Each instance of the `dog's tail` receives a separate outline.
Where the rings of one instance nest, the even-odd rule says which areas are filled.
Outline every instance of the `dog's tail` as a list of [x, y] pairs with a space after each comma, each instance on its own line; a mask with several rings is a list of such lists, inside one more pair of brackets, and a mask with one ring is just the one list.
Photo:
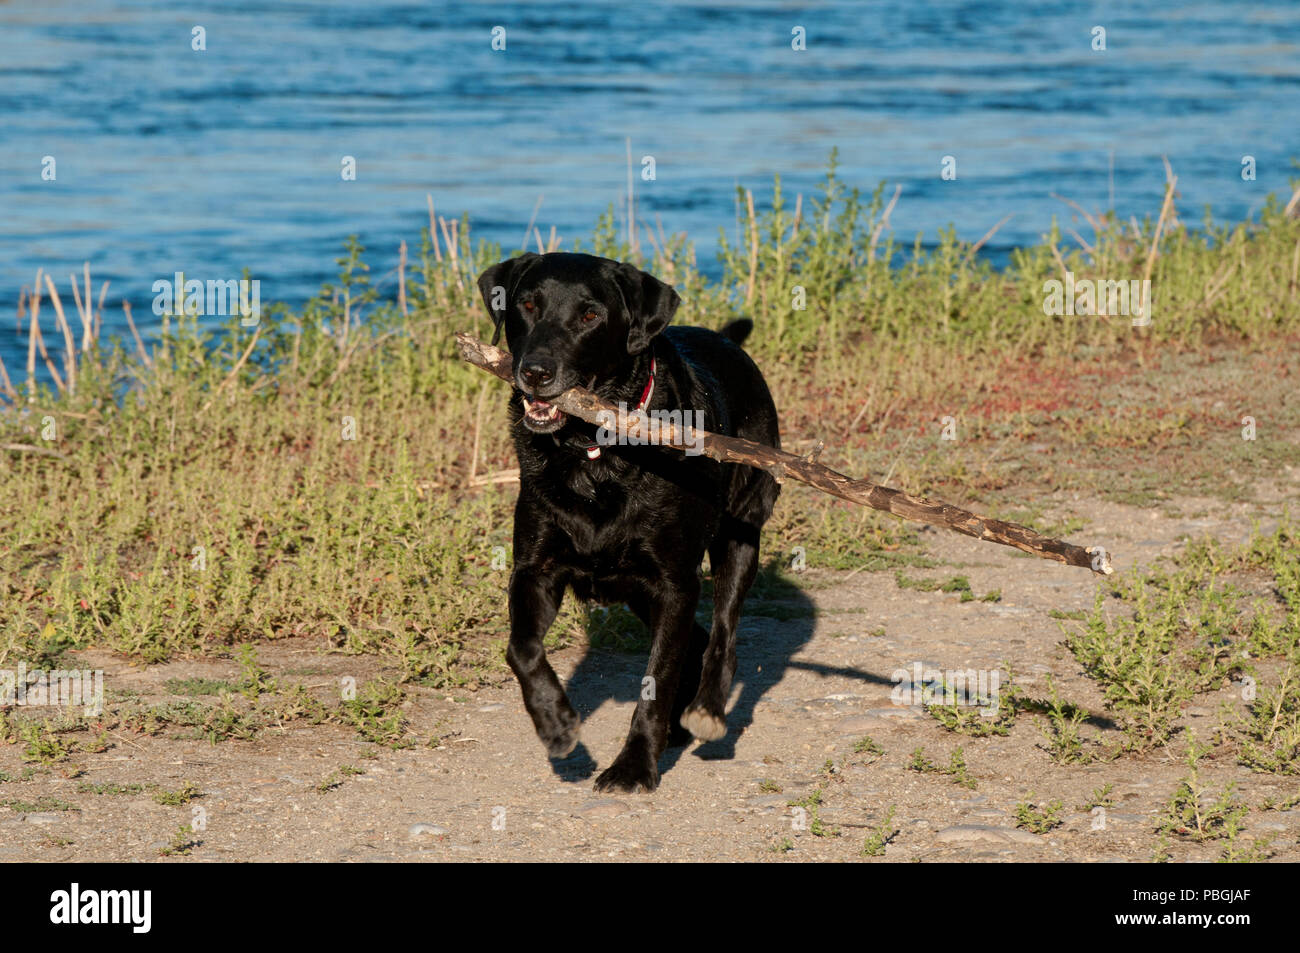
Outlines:
[[752, 331], [754, 322], [746, 317], [729, 322], [718, 332], [737, 345], [742, 345]]

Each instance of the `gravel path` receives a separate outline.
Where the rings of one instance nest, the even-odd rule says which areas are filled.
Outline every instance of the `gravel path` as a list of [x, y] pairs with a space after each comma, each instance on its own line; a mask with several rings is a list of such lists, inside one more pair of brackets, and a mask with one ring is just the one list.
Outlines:
[[[554, 767], [545, 758], [511, 680], [455, 698], [423, 688], [412, 692], [406, 711], [417, 732], [448, 736], [442, 745], [393, 751], [365, 743], [350, 729], [335, 725], [271, 727], [250, 741], [204, 742], [118, 733], [107, 752], [75, 756], [85, 774], [69, 778], [55, 770], [0, 784], [0, 800], [24, 802], [28, 809], [0, 808], [0, 859], [155, 860], [176, 829], [201, 811], [200, 845], [176, 861], [634, 860], [856, 860], [870, 831], [895, 811], [883, 860], [1150, 860], [1157, 840], [1153, 821], [1186, 771], [1175, 751], [1082, 766], [1055, 766], [1041, 747], [1040, 718], [1022, 714], [1009, 736], [978, 739], [951, 734], [920, 709], [892, 704], [893, 673], [918, 663], [944, 670], [1015, 668], [1017, 684], [1036, 697], [1047, 694], [1045, 676], [1052, 674], [1062, 695], [1101, 712], [1101, 697], [1061, 645], [1061, 627], [1048, 612], [1091, 608], [1096, 584], [1091, 574], [957, 536], [926, 531], [929, 554], [953, 564], [925, 575], [967, 575], [976, 597], [1000, 588], [1001, 602], [959, 601], [958, 594], [898, 589], [892, 574], [806, 572], [804, 591], [785, 606], [788, 621], [750, 614], [742, 621], [738, 675], [726, 739], [666, 754], [660, 789], [653, 795], [597, 797], [590, 782], [619, 749], [644, 667], [640, 657], [570, 648], [552, 656], [585, 720], [576, 756]], [[1059, 509], [1089, 520], [1077, 541], [1108, 543], [1120, 570], [1176, 551], [1184, 533], [1244, 541], [1256, 507], [1178, 500], [1177, 515], [1062, 499]], [[313, 645], [285, 642], [260, 648], [261, 663], [275, 676], [321, 687], [344, 673], [361, 680], [383, 671], [372, 661], [320, 653]], [[169, 677], [234, 677], [233, 661], [176, 662], [140, 671], [103, 654], [84, 653], [85, 662], [106, 668], [108, 687], [160, 695]], [[1236, 779], [1248, 804], [1295, 794], [1296, 782], [1248, 772], [1227, 758], [1207, 763], [1203, 778], [1215, 787]], [[1299, 860], [1300, 811], [1251, 813], [1246, 831], [1276, 834], [1279, 859]], [[187, 780], [199, 785], [203, 796], [181, 807], [157, 804], [147, 791], [98, 795], [77, 789], [87, 783], [179, 787]], [[1016, 828], [1015, 807], [1033, 791], [1035, 801], [1062, 799], [1064, 824], [1044, 836]], [[962, 787], [948, 776], [907, 770], [915, 747], [942, 766], [960, 744], [976, 788]], [[1195, 699], [1186, 716], [1207, 734], [1231, 688]], [[1081, 808], [1091, 792], [1110, 782], [1115, 805], [1099, 817]], [[19, 745], [0, 748], [0, 772], [20, 775]], [[802, 814], [788, 804], [822, 789], [820, 807]], [[80, 809], [31, 809], [44, 796]], [[880, 755], [853, 751], [864, 735], [881, 747]], [[1174, 859], [1215, 856], [1180, 847]], [[322, 793], [317, 787], [332, 774], [338, 783]], [[344, 764], [366, 773], [338, 774]]]

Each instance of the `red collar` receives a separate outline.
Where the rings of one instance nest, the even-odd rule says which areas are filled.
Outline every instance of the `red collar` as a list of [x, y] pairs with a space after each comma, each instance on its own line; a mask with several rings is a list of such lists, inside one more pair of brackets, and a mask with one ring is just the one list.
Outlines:
[[[651, 361], [649, 378], [644, 388], [637, 406], [634, 412], [639, 412], [643, 411], [651, 399], [654, 390], [656, 371], [656, 361], [653, 355]], [[601, 447], [595, 443], [583, 443], [583, 447], [589, 460], [595, 460], [601, 457], [602, 453]]]
[[635, 411], [640, 412], [645, 408], [652, 396], [655, 384], [656, 364], [655, 358], [652, 355], [650, 369], [650, 374]]

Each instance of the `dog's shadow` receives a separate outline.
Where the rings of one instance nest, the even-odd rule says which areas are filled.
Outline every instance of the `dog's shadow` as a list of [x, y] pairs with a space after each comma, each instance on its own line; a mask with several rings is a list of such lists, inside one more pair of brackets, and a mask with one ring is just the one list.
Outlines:
[[[738, 740], [753, 722], [756, 707], [768, 689], [780, 682], [790, 667], [805, 668], [826, 675], [844, 675], [882, 684], [892, 684], [888, 678], [864, 671], [790, 660], [812, 637], [817, 619], [816, 608], [810, 599], [774, 556], [762, 568], [746, 600], [737, 634], [737, 669], [731, 696], [735, 699], [726, 716], [727, 733], [717, 740], [666, 749], [660, 760], [661, 774], [671, 769], [685, 753], [707, 760], [733, 759]], [[635, 703], [641, 694], [650, 636], [642, 623], [625, 607], [587, 608], [588, 647], [566, 684], [567, 695], [584, 721], [607, 701]], [[589, 750], [581, 743], [566, 759], [551, 762], [554, 773], [565, 781], [585, 781], [598, 767]], [[712, 581], [706, 576], [697, 618], [707, 631], [711, 626]], [[609, 762], [617, 751], [601, 752]], [[766, 623], [755, 627], [751, 622], [762, 619]]]

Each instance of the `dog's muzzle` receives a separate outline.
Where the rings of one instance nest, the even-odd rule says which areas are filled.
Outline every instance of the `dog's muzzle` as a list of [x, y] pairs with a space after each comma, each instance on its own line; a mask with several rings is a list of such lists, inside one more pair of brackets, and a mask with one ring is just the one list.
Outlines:
[[541, 399], [530, 399], [527, 395], [523, 395], [521, 399], [524, 409], [522, 417], [525, 426], [530, 430], [536, 433], [551, 433], [563, 426], [567, 416], [555, 405]]

